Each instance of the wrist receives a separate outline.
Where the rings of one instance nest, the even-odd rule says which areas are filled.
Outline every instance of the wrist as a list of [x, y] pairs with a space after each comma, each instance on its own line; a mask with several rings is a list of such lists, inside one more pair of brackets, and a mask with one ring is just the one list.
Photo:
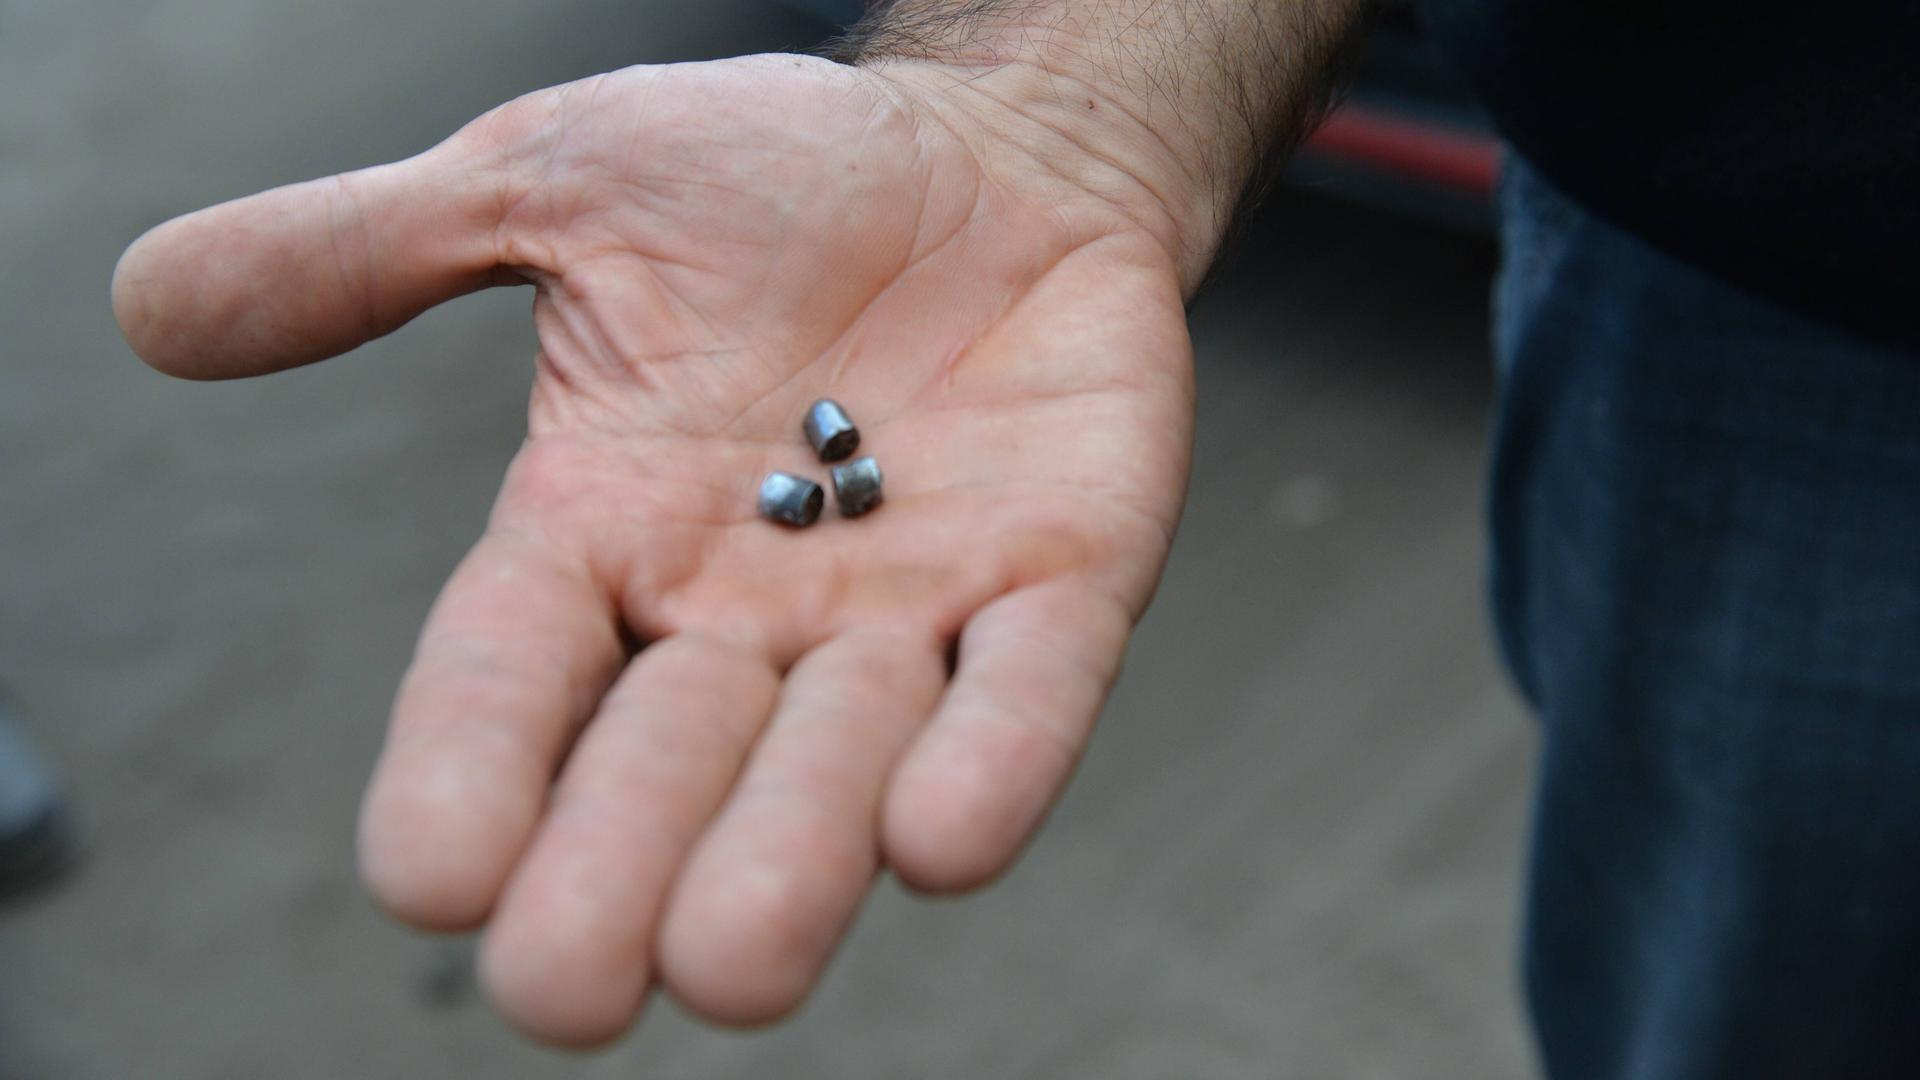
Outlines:
[[910, 96], [915, 108], [950, 128], [1005, 180], [1068, 188], [1105, 206], [1163, 246], [1189, 295], [1206, 273], [1240, 195], [1238, 182], [1229, 184], [1221, 173], [1196, 166], [1196, 156], [1165, 136], [1099, 84], [1049, 70], [1025, 59], [990, 62], [888, 58], [861, 64]]
[[907, 0], [884, 0], [841, 44], [840, 57], [917, 91], [914, 98], [955, 127], [974, 126], [1038, 164], [1044, 172], [1106, 200], [1163, 240], [1189, 293], [1203, 276], [1263, 156], [1289, 148], [1315, 121], [1357, 0]]

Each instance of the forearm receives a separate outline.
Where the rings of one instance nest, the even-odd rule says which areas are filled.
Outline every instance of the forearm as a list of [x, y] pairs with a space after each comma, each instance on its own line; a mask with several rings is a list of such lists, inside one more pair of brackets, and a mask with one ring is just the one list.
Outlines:
[[1091, 189], [1138, 184], [1150, 203], [1162, 210], [1183, 279], [1197, 284], [1262, 159], [1285, 150], [1306, 133], [1327, 96], [1335, 61], [1361, 0], [882, 0], [840, 45], [840, 58], [884, 71], [926, 60], [965, 74], [953, 87], [991, 95], [1044, 130], [1057, 133], [1076, 153], [1051, 152], [1050, 164]]

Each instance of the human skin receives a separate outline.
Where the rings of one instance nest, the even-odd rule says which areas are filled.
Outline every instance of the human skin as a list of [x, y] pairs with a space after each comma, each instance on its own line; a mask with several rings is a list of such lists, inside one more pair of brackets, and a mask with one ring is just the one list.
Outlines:
[[[930, 893], [973, 889], [1004, 871], [1068, 779], [1162, 570], [1183, 500], [1192, 424], [1192, 362], [1183, 314], [1261, 150], [1298, 132], [1352, 0], [906, 2], [873, 17], [853, 41], [854, 65], [786, 54], [618, 71], [509, 102], [414, 159], [260, 194], [166, 222], [130, 247], [114, 276], [114, 308], [133, 349], [160, 371], [197, 379], [256, 375], [340, 354], [455, 296], [491, 285], [532, 284], [539, 342], [526, 441], [509, 468], [485, 531], [434, 606], [398, 695], [359, 831], [361, 871], [376, 898], [401, 921], [432, 930], [484, 929], [482, 980], [500, 1012], [536, 1039], [593, 1046], [625, 1031], [656, 986], [715, 1023], [764, 1024], [802, 1002], [882, 869]], [[887, 473], [887, 502], [870, 516], [788, 531], [754, 516], [756, 486], [771, 469], [818, 474], [798, 427], [808, 403], [825, 395], [846, 404]]]

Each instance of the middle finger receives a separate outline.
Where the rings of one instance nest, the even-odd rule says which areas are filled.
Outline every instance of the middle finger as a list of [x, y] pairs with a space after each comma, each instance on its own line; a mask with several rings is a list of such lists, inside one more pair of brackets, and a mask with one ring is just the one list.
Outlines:
[[720, 804], [774, 705], [779, 677], [764, 658], [716, 640], [683, 634], [647, 646], [628, 666], [574, 749], [540, 830], [510, 883], [484, 945], [483, 966], [489, 991], [502, 1012], [536, 1037], [567, 1044], [593, 1044], [619, 1035], [640, 1011], [650, 981], [652, 940], [667, 889], [682, 859]]
[[934, 635], [874, 627], [851, 632], [813, 649], [789, 672], [774, 719], [751, 757], [728, 804], [695, 849], [676, 883], [660, 935], [658, 959], [665, 984], [683, 1004], [715, 1021], [746, 1024], [767, 1022], [787, 1013], [804, 998], [858, 908], [879, 866], [878, 818], [887, 775], [931, 710], [945, 681], [944, 655]]

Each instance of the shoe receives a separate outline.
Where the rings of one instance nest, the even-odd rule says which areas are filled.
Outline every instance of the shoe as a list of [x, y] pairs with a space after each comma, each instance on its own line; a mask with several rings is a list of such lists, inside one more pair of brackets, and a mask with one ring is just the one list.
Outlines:
[[74, 849], [66, 804], [57, 781], [40, 755], [30, 746], [21, 727], [4, 702], [0, 700], [0, 900], [11, 899], [50, 881], [70, 864]]

